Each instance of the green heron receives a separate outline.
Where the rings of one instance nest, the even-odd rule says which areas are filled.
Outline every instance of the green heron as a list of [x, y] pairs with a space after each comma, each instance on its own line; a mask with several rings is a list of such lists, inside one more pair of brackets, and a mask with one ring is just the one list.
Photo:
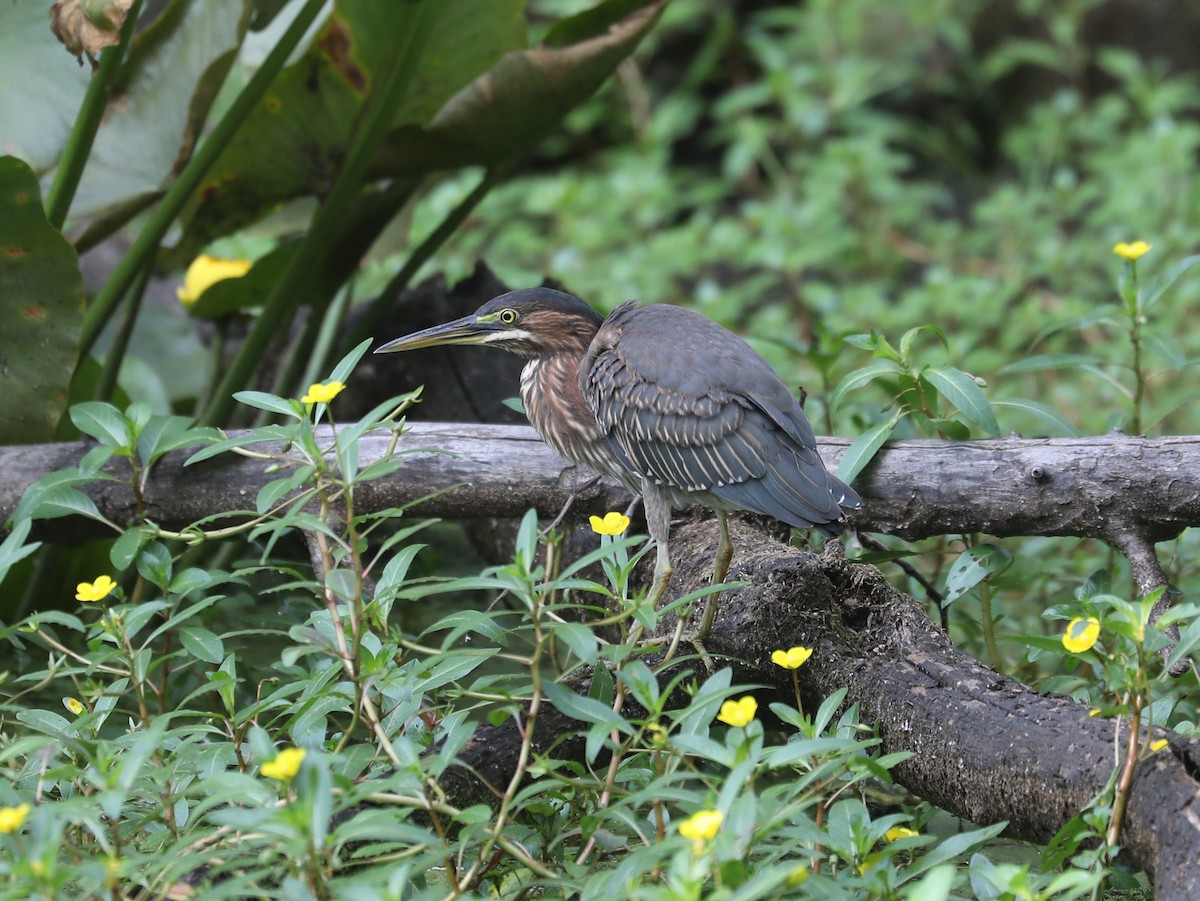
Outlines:
[[[816, 449], [814, 432], [798, 403], [768, 363], [738, 336], [696, 313], [677, 306], [622, 304], [606, 319], [575, 296], [544, 287], [513, 291], [493, 299], [468, 316], [391, 341], [376, 350], [376, 354], [444, 345], [482, 345], [502, 348], [529, 360], [522, 371], [520, 391], [529, 420], [545, 441], [564, 458], [615, 478], [643, 500], [647, 524], [657, 552], [650, 602], [658, 604], [672, 572], [668, 543], [672, 509], [697, 502], [714, 508], [721, 530], [712, 584], [723, 582], [733, 553], [725, 510], [741, 509], [768, 515], [792, 526], [836, 534], [828, 525], [842, 520], [842, 509], [859, 507], [859, 495], [827, 471]], [[706, 638], [715, 612], [715, 597], [710, 597], [697, 638]]]

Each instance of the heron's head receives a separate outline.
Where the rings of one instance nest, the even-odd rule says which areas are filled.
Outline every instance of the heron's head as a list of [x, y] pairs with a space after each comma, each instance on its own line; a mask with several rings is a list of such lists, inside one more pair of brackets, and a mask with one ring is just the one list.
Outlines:
[[580, 299], [564, 292], [541, 287], [513, 291], [490, 300], [470, 315], [390, 341], [377, 349], [377, 354], [448, 345], [478, 345], [499, 347], [524, 357], [535, 357], [572, 350], [584, 352], [603, 322], [603, 317]]

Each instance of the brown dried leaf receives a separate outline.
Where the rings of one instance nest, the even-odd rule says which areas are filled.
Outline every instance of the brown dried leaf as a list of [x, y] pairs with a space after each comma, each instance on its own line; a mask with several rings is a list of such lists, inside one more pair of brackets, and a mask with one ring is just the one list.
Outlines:
[[81, 63], [84, 53], [94, 65], [98, 54], [107, 47], [118, 45], [120, 38], [120, 31], [134, 0], [55, 0], [51, 9], [51, 29], [58, 38]]

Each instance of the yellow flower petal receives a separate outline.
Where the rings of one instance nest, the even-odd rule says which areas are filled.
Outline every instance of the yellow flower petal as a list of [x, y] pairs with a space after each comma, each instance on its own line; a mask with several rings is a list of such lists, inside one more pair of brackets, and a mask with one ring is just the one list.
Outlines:
[[76, 599], [83, 602], [94, 602], [102, 600], [110, 594], [116, 586], [115, 581], [107, 575], [101, 575], [93, 582], [86, 582], [78, 583], [77, 588]]
[[773, 663], [788, 669], [797, 669], [805, 663], [812, 655], [814, 649], [798, 646], [785, 650], [776, 650], [772, 652], [771, 658]]
[[735, 727], [745, 727], [754, 719], [758, 704], [754, 697], [748, 695], [736, 700], [728, 700], [724, 702], [717, 717], [719, 721]]
[[77, 699], [72, 697], [63, 698], [63, 705], [72, 713], [77, 716], [82, 714], [86, 711], [86, 707]]
[[590, 524], [593, 531], [601, 535], [616, 536], [622, 534], [629, 527], [630, 518], [616, 511], [610, 511], [603, 518], [594, 515], [589, 518]]
[[294, 747], [280, 751], [274, 759], [263, 764], [260, 771], [265, 777], [281, 781], [287, 781], [293, 778], [299, 772], [302, 762], [306, 755], [306, 750]]
[[896, 826], [887, 830], [884, 837], [887, 842], [894, 842], [901, 839], [919, 836], [919, 832], [910, 828], [900, 826]]
[[190, 265], [185, 275], [184, 284], [177, 289], [177, 297], [182, 304], [188, 307], [195, 303], [208, 288], [220, 281], [244, 276], [253, 265], [248, 261], [222, 258], [206, 255], [199, 255]]
[[1122, 242], [1115, 245], [1112, 249], [1113, 253], [1128, 261], [1135, 261], [1147, 253], [1151, 249], [1151, 245], [1141, 239], [1133, 242]]
[[1100, 632], [1100, 624], [1096, 618], [1083, 618], [1077, 617], [1070, 621], [1062, 637], [1062, 644], [1069, 651], [1073, 653], [1081, 653], [1093, 647], [1097, 642]]
[[711, 841], [717, 834], [723, 821], [723, 813], [716, 810], [701, 810], [680, 824], [679, 831], [682, 836], [692, 840], [696, 851], [701, 851], [706, 843]]
[[1088, 712], [1088, 717], [1095, 717], [1100, 715], [1102, 711], [1101, 708], [1091, 708]]
[[307, 393], [301, 398], [301, 402], [306, 404], [315, 403], [329, 403], [346, 387], [344, 383], [336, 379], [327, 383], [315, 383], [309, 386]]
[[30, 804], [25, 803], [15, 807], [0, 807], [0, 833], [8, 834], [16, 831], [22, 827], [30, 810]]
[[1151, 742], [1149, 747], [1152, 752], [1158, 752], [1169, 745], [1169, 740], [1165, 738], [1161, 738]]

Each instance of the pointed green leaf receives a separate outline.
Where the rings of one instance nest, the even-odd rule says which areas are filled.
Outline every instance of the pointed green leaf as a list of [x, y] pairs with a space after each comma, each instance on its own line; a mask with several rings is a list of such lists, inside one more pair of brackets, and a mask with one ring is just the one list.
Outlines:
[[1143, 314], [1147, 313], [1184, 274], [1200, 261], [1200, 254], [1195, 254], [1185, 258], [1165, 272], [1142, 283], [1139, 290], [1140, 300], [1140, 309]]
[[1045, 404], [1027, 398], [1009, 398], [992, 402], [993, 408], [1005, 408], [1015, 410], [1032, 416], [1056, 427], [1063, 435], [1071, 437], [1078, 437], [1080, 433], [1076, 428], [1057, 411]]
[[842, 456], [839, 462], [837, 477], [844, 482], [850, 483], [866, 468], [879, 450], [888, 439], [903, 417], [902, 413], [898, 411], [890, 419], [882, 421], [873, 426], [857, 438]]
[[928, 367], [920, 374], [928, 381], [969, 420], [988, 436], [999, 437], [1000, 430], [990, 403], [980, 387], [973, 378], [960, 370], [950, 367]]
[[968, 592], [986, 579], [1008, 568], [1012, 562], [1012, 555], [1002, 547], [992, 544], [985, 544], [972, 547], [961, 553], [951, 566], [946, 578], [946, 591], [942, 604], [943, 608]]
[[841, 380], [829, 397], [829, 406], [832, 411], [836, 411], [847, 393], [862, 387], [883, 376], [899, 376], [903, 371], [898, 364], [890, 360], [873, 360], [865, 366], [850, 373]]

